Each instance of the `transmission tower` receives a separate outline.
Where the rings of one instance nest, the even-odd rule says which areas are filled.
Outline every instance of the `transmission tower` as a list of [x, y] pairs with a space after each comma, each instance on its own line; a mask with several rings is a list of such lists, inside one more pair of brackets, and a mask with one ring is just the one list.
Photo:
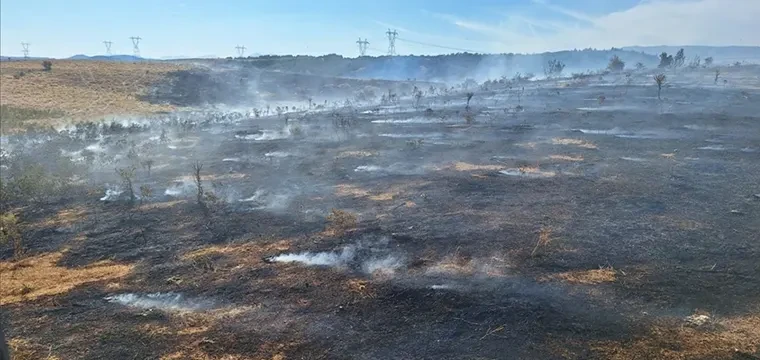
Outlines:
[[238, 57], [242, 58], [245, 52], [246, 48], [247, 47], [239, 45], [235, 47], [236, 51], [237, 49]]
[[369, 44], [370, 44], [366, 39], [366, 37], [363, 41], [360, 37], [359, 40], [355, 43], [357, 43], [359, 48], [360, 56], [365, 56]]
[[29, 48], [30, 44], [28, 43], [23, 42], [21, 43], [22, 47], [22, 52], [24, 56], [25, 59], [29, 57]]
[[133, 44], [133, 50], [134, 56], [139, 57], [140, 55], [139, 43], [142, 39], [138, 36], [136, 36], [130, 37], [130, 38]]
[[396, 54], [395, 42], [398, 35], [398, 34], [396, 30], [391, 31], [390, 28], [386, 33], [387, 36], [389, 41], [388, 51], [388, 55], [391, 56], [397, 55]]
[[104, 44], [106, 48], [106, 55], [110, 56], [111, 54], [112, 56], [111, 48], [112, 42], [110, 41], [103, 41]]

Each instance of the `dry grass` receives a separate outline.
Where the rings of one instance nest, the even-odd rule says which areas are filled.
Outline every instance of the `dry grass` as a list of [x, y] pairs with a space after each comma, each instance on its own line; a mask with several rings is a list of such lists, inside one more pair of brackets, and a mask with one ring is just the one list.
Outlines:
[[[173, 110], [172, 106], [151, 104], [140, 100], [139, 96], [144, 95], [151, 86], [163, 80], [168, 72], [185, 69], [185, 66], [175, 64], [155, 62], [125, 63], [119, 62], [55, 60], [52, 71], [43, 73], [41, 64], [37, 61], [17, 61], [0, 63], [0, 103], [20, 108], [57, 111], [62, 111], [69, 117], [79, 119], [91, 119], [113, 114], [142, 114]], [[22, 71], [24, 76], [18, 76]]]
[[503, 170], [505, 167], [501, 165], [482, 165], [472, 164], [464, 162], [457, 162], [453, 164], [453, 169], [457, 171], [492, 171]]
[[14, 360], [58, 360], [60, 358], [52, 354], [51, 348], [36, 344], [28, 340], [20, 338], [13, 338], [8, 340], [8, 346]]
[[714, 326], [706, 327], [696, 327], [685, 326], [680, 318], [653, 326], [648, 335], [631, 341], [619, 342], [609, 341], [592, 344], [592, 349], [604, 358], [613, 360], [634, 359], [660, 359], [667, 360], [706, 359], [726, 359], [753, 358], [748, 356], [742, 357], [737, 355], [737, 352], [748, 354], [757, 354], [760, 349], [760, 316], [756, 314], [714, 320]]
[[331, 213], [327, 216], [327, 220], [329, 223], [326, 230], [325, 229], [325, 234], [331, 234], [335, 236], [341, 236], [348, 230], [356, 228], [358, 221], [357, 216], [350, 212], [338, 209], [332, 209]]
[[599, 269], [580, 271], [575, 271], [565, 272], [548, 276], [539, 280], [548, 281], [557, 280], [567, 282], [572, 284], [593, 285], [612, 282], [616, 281], [616, 276], [617, 272], [613, 269], [609, 268], [602, 268], [604, 269]]
[[584, 160], [584, 156], [579, 156], [559, 155], [551, 155], [550, 154], [549, 159], [554, 160], [566, 161], [575, 162], [579, 162]]
[[9, 304], [32, 300], [44, 296], [63, 294], [78, 286], [88, 283], [119, 279], [127, 275], [133, 269], [132, 265], [117, 264], [110, 261], [103, 261], [79, 268], [69, 268], [56, 265], [65, 253], [56, 252], [41, 255], [15, 262], [0, 262], [0, 271], [3, 275], [3, 283], [0, 289], [0, 305]]
[[365, 151], [342, 151], [335, 157], [338, 158], [352, 158], [369, 157], [374, 156], [377, 154], [375, 152]]
[[581, 148], [588, 149], [597, 149], [597, 146], [594, 144], [581, 139], [559, 138], [552, 138], [552, 145], [556, 145], [577, 146]]
[[87, 216], [87, 209], [83, 206], [78, 206], [73, 208], [61, 210], [53, 216], [45, 219], [39, 223], [35, 224], [41, 227], [54, 227], [58, 228], [63, 227], [69, 227], [82, 220]]
[[370, 195], [369, 191], [357, 186], [349, 184], [340, 184], [335, 186], [335, 195], [343, 197], [343, 196], [358, 197], [365, 197]]

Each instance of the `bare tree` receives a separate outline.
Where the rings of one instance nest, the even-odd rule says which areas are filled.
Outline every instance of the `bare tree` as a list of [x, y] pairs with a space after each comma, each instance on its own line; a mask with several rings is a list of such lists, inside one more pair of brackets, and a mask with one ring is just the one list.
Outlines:
[[653, 77], [658, 87], [658, 99], [661, 100], [661, 91], [662, 87], [666, 80], [666, 75], [664, 74], [658, 74]]

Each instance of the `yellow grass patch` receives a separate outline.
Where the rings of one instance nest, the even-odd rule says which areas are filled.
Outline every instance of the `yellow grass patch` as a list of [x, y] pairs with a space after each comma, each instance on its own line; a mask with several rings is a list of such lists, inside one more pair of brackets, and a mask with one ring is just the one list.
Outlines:
[[41, 255], [15, 262], [0, 262], [0, 273], [2, 273], [2, 285], [0, 289], [0, 305], [15, 303], [31, 300], [44, 296], [63, 294], [80, 285], [95, 282], [118, 279], [126, 276], [134, 266], [114, 263], [110, 261], [103, 261], [82, 267], [70, 268], [56, 265], [65, 253], [57, 252]]
[[592, 143], [580, 139], [560, 138], [552, 138], [552, 145], [568, 145], [576, 146], [587, 149], [597, 149], [597, 146]]
[[746, 358], [737, 355], [737, 352], [748, 354], [757, 354], [760, 349], [760, 315], [756, 313], [747, 315], [713, 320], [716, 326], [705, 329], [700, 327], [684, 326], [683, 321], [679, 319], [654, 326], [650, 329], [649, 334], [630, 341], [605, 341], [593, 343], [591, 348], [605, 359], [617, 360], [653, 358], [666, 360], [703, 359], [723, 359]]
[[348, 184], [340, 184], [335, 186], [335, 194], [338, 196], [364, 197], [369, 196], [370, 192], [360, 187], [354, 185]]
[[549, 159], [554, 160], [568, 161], [575, 162], [579, 162], [584, 160], [583, 156], [579, 156], [559, 155], [551, 155], [550, 154]]
[[600, 269], [581, 271], [573, 271], [556, 274], [540, 279], [544, 281], [555, 280], [563, 281], [574, 284], [594, 285], [603, 283], [614, 282], [616, 279], [616, 271], [612, 269]]
[[[172, 105], [154, 104], [138, 99], [155, 84], [164, 80], [168, 72], [186, 69], [187, 66], [167, 63], [151, 62], [128, 63], [124, 62], [53, 60], [52, 71], [44, 72], [39, 61], [0, 62], [0, 102], [5, 105], [37, 109], [59, 110], [74, 118], [84, 119], [95, 118], [113, 114], [142, 114], [173, 110]], [[22, 71], [24, 76], [18, 76]]]
[[505, 166], [499, 165], [480, 165], [463, 162], [457, 162], [453, 164], [453, 169], [457, 171], [492, 171], [501, 170], [505, 168]]
[[374, 156], [377, 154], [375, 152], [367, 151], [342, 151], [335, 157], [337, 158], [341, 158], [362, 157], [369, 157]]
[[58, 360], [60, 358], [51, 353], [51, 348], [40, 344], [35, 344], [28, 340], [21, 338], [12, 338], [8, 340], [8, 347], [14, 360], [37, 360], [41, 359], [48, 360]]
[[181, 260], [191, 260], [212, 255], [233, 255], [241, 257], [249, 257], [258, 260], [258, 254], [263, 254], [269, 252], [279, 252], [289, 250], [291, 246], [291, 240], [281, 240], [276, 242], [263, 244], [261, 243], [253, 242], [242, 244], [218, 245], [214, 245], [194, 250], [186, 253], [181, 256]]
[[176, 201], [171, 201], [154, 203], [150, 203], [144, 204], [138, 207], [139, 210], [163, 209], [167, 209], [186, 202], [186, 200], [174, 200]]

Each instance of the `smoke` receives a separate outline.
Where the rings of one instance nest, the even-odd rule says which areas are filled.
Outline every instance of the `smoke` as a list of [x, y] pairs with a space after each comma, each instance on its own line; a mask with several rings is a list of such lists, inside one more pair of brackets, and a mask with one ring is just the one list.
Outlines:
[[155, 309], [167, 311], [172, 311], [191, 312], [209, 309], [216, 305], [213, 301], [205, 299], [196, 299], [188, 298], [181, 294], [172, 292], [163, 293], [157, 292], [158, 293], [139, 294], [129, 293], [114, 295], [106, 297], [105, 300], [125, 306], [146, 309]]
[[404, 256], [391, 251], [388, 247], [389, 237], [380, 237], [379, 239], [365, 238], [353, 244], [345, 246], [335, 251], [325, 252], [307, 252], [283, 254], [271, 257], [267, 260], [272, 262], [297, 263], [309, 266], [324, 266], [357, 271], [369, 275], [392, 275], [406, 266]]

